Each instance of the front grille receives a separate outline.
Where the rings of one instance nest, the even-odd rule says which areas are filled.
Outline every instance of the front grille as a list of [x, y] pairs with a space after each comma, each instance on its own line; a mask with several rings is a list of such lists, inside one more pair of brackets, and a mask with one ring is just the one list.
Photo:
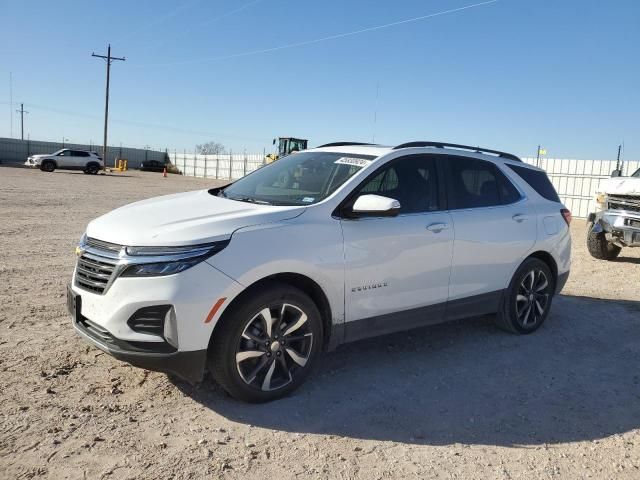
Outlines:
[[620, 195], [618, 196], [613, 196], [609, 197], [608, 201], [609, 209], [618, 210], [622, 210], [640, 213], [640, 199], [638, 196], [626, 195]]
[[118, 253], [121, 251], [122, 247], [121, 245], [116, 244], [99, 240], [92, 238], [87, 238], [87, 246], [95, 248], [99, 250], [104, 250], [113, 252]]
[[117, 253], [121, 252], [122, 246], [89, 238], [86, 245], [87, 251], [83, 252], [78, 259], [76, 267], [75, 284], [80, 288], [90, 292], [102, 295], [108, 288], [116, 272], [117, 264]]

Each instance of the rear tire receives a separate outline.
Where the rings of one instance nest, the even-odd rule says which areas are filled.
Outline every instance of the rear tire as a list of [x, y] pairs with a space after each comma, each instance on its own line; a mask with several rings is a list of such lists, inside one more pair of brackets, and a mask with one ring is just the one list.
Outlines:
[[604, 232], [593, 232], [593, 223], [589, 222], [587, 226], [587, 247], [590, 254], [593, 257], [600, 260], [606, 260], [610, 261], [616, 259], [621, 251], [621, 247], [608, 242]]
[[97, 174], [100, 168], [99, 165], [95, 164], [96, 163], [92, 163], [87, 165], [84, 171], [85, 173], [93, 175]]
[[41, 165], [40, 169], [45, 172], [50, 173], [54, 171], [56, 167], [54, 162], [50, 160], [46, 160], [41, 163]]
[[309, 374], [323, 344], [323, 326], [321, 316], [314, 302], [302, 291], [287, 284], [274, 282], [259, 289], [254, 289], [246, 293], [242, 301], [237, 302], [226, 311], [210, 343], [208, 358], [208, 367], [214, 379], [233, 397], [239, 400], [255, 403], [271, 401], [286, 395], [298, 387]]
[[528, 258], [523, 262], [514, 275], [508, 288], [504, 293], [500, 310], [496, 316], [496, 323], [499, 328], [515, 334], [526, 334], [533, 333], [543, 324], [549, 313], [555, 291], [555, 280], [551, 271], [547, 264], [538, 258]]

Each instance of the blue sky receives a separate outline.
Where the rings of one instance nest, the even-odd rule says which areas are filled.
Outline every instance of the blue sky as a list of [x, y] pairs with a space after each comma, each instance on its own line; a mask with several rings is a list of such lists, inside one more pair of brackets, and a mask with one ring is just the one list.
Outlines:
[[[0, 136], [10, 136], [9, 75], [12, 71], [14, 111], [24, 101], [26, 111], [25, 130], [35, 139], [101, 143], [105, 72], [104, 61], [91, 57], [91, 52], [104, 53], [110, 41], [115, 55], [127, 57], [112, 66], [110, 143], [182, 150], [213, 139], [236, 151], [270, 151], [273, 136], [286, 135], [309, 137], [312, 145], [339, 140], [372, 141], [389, 144], [421, 139], [480, 145], [532, 156], [541, 143], [552, 157], [579, 158], [614, 158], [618, 143], [625, 142], [625, 159], [640, 159], [640, 3], [636, 0], [505, 0], [403, 24], [305, 45], [249, 55], [245, 53], [309, 41], [471, 5], [479, 0], [405, 0], [387, 1], [355, 0], [194, 0], [88, 1], [0, 0]], [[13, 136], [19, 136], [19, 115], [13, 113]]]

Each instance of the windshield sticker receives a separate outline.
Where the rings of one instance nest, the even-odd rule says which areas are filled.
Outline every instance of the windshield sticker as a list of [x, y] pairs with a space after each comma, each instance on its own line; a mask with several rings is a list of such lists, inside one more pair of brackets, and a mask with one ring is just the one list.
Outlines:
[[302, 197], [302, 202], [306, 203], [310, 203], [314, 201], [316, 199], [313, 197], [304, 197], [303, 199]]
[[366, 159], [350, 157], [341, 157], [333, 163], [337, 164], [341, 164], [361, 167], [365, 167], [369, 165], [373, 161]]

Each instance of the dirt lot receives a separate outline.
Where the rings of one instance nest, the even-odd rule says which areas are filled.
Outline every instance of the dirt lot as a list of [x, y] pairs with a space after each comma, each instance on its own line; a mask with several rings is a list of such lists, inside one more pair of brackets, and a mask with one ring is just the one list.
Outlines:
[[137, 173], [94, 177], [66, 171], [52, 174], [0, 166], [0, 478], [94, 479], [99, 478], [362, 478], [492, 478], [635, 479], [640, 477], [640, 251], [626, 251], [618, 262], [593, 261], [584, 251], [584, 221], [574, 220], [574, 269], [545, 326], [535, 335], [520, 338], [494, 329], [489, 318], [458, 322], [356, 343], [324, 356], [313, 377], [294, 396], [266, 405], [246, 405], [232, 400], [211, 382], [194, 387], [120, 363], [81, 340], [73, 331], [64, 306], [65, 287], [73, 271], [75, 244], [90, 219], [133, 200], [212, 185], [211, 181]]

